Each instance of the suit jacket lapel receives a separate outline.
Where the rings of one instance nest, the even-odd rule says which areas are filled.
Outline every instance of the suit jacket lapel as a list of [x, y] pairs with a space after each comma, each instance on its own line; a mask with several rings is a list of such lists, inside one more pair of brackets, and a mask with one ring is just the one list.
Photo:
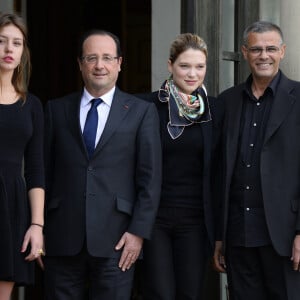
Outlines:
[[94, 155], [96, 155], [105, 144], [107, 142], [128, 112], [130, 108], [130, 99], [126, 96], [127, 95], [116, 88], [108, 118], [104, 129], [100, 139], [96, 147]]
[[88, 158], [88, 155], [83, 138], [81, 129], [80, 124], [79, 116], [80, 112], [80, 106], [81, 96], [80, 92], [75, 94], [71, 95], [69, 100], [65, 105], [65, 114], [69, 125], [70, 131], [74, 137], [74, 138], [77, 142], [78, 140], [79, 146], [83, 152]]
[[227, 130], [226, 143], [226, 160], [229, 164], [233, 166], [235, 162], [236, 158], [237, 149], [240, 127], [240, 123], [241, 115], [243, 100], [243, 88], [241, 88], [231, 100], [229, 104], [227, 115], [227, 124], [225, 129]]
[[211, 152], [211, 148], [207, 146], [212, 144], [212, 120], [209, 120], [211, 121], [201, 123], [201, 131], [203, 138], [204, 144], [204, 148], [203, 163], [205, 172], [206, 172], [208, 164], [210, 161]]
[[271, 137], [285, 119], [292, 108], [292, 106], [295, 101], [295, 97], [291, 93], [293, 87], [288, 79], [281, 73], [281, 79], [279, 84], [277, 90], [272, 106], [270, 115], [264, 139], [264, 144]]

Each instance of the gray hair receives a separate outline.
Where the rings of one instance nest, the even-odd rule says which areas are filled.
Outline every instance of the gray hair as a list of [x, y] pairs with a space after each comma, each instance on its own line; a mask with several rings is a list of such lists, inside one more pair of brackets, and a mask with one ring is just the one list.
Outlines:
[[248, 42], [248, 37], [250, 33], [262, 33], [266, 32], [273, 31], [277, 32], [280, 36], [281, 39], [280, 44], [284, 43], [283, 42], [283, 35], [282, 31], [279, 26], [273, 23], [266, 21], [257, 21], [248, 26], [244, 31], [243, 36], [243, 43], [246, 47]]

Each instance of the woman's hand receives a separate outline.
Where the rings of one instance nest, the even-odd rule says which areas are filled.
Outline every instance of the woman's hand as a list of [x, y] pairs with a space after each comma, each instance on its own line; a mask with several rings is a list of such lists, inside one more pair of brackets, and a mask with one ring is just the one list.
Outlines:
[[22, 245], [21, 252], [23, 253], [27, 250], [29, 245], [30, 245], [30, 252], [25, 258], [25, 260], [30, 261], [32, 261], [41, 257], [44, 253], [43, 231], [43, 227], [35, 225], [31, 225], [28, 229], [24, 237], [23, 243]]

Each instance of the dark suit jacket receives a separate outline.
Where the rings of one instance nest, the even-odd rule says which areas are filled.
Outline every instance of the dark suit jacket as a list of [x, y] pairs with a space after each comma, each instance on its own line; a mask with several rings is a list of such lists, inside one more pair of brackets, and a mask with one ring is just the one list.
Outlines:
[[[300, 83], [290, 80], [282, 73], [281, 77], [271, 110], [260, 157], [260, 170], [263, 200], [267, 225], [273, 246], [278, 253], [283, 256], [291, 256], [292, 244], [296, 230], [300, 230], [300, 214], [299, 210], [300, 192]], [[223, 145], [224, 157], [224, 168], [225, 172], [223, 209], [222, 236], [223, 241], [225, 241], [227, 228], [230, 185], [233, 173], [237, 155], [239, 130], [242, 105], [242, 95], [245, 84], [240, 85], [229, 89], [220, 94], [219, 99], [224, 102], [225, 110], [224, 133], [224, 141]]]
[[[215, 156], [219, 153], [216, 151], [219, 139], [220, 129], [219, 127], [223, 111], [221, 107], [217, 104], [217, 100], [212, 97], [208, 97], [212, 117], [212, 121], [201, 123], [204, 150], [203, 148], [203, 176], [201, 185], [203, 186], [203, 192], [204, 217], [208, 235], [211, 246], [214, 247], [215, 235], [215, 213], [217, 209], [213, 200], [212, 193], [217, 179], [214, 175], [218, 167], [219, 158]], [[137, 96], [148, 101], [155, 103], [158, 111], [161, 124], [166, 124], [169, 119], [168, 105], [166, 103], [162, 103], [158, 98], [158, 91], [146, 94], [137, 94]], [[214, 172], [211, 172], [212, 168]]]
[[113, 249], [125, 231], [147, 239], [150, 237], [159, 201], [161, 180], [161, 151], [158, 116], [154, 105], [116, 89], [107, 122], [93, 157], [89, 160], [81, 132], [79, 120], [80, 92], [47, 102], [45, 117], [46, 122], [45, 145], [46, 168], [47, 172], [45, 242], [47, 255], [64, 256], [76, 255], [82, 249], [85, 239], [89, 254], [99, 257], [117, 257], [121, 254]]

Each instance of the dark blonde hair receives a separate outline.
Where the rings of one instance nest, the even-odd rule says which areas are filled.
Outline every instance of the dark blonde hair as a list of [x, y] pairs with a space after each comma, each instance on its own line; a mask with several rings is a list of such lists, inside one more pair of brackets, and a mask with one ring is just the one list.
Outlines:
[[19, 15], [11, 13], [0, 13], [0, 30], [9, 25], [13, 25], [19, 29], [22, 33], [23, 37], [23, 52], [21, 58], [20, 64], [18, 66], [14, 71], [12, 78], [12, 83], [17, 93], [21, 95], [22, 100], [26, 101], [26, 95], [29, 81], [31, 72], [31, 68], [30, 53], [27, 43], [27, 28], [25, 23]]
[[205, 55], [207, 59], [208, 53], [207, 46], [204, 40], [199, 36], [195, 34], [189, 33], [184, 33], [179, 35], [178, 35], [176, 39], [172, 42], [170, 49], [169, 59], [173, 65], [174, 61], [175, 62], [179, 55], [189, 49], [193, 49], [202, 51]]

